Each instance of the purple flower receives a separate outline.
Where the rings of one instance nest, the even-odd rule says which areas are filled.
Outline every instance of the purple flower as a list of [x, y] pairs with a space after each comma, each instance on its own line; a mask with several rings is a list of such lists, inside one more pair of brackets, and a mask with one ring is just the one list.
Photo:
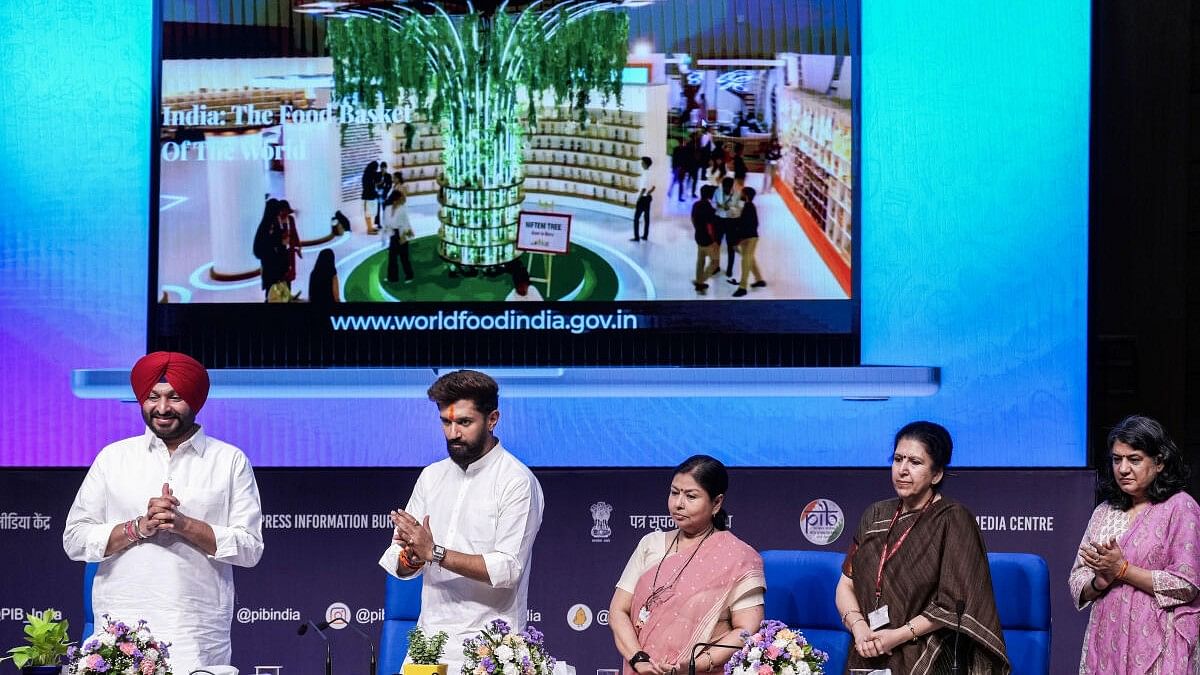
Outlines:
[[84, 643], [83, 648], [84, 652], [91, 652], [97, 649], [99, 645], [98, 640], [94, 639], [90, 639]]
[[494, 660], [490, 657], [485, 657], [479, 664], [489, 673], [494, 672], [495, 668], [495, 664]]
[[69, 660], [73, 660], [78, 650], [77, 646], [72, 645], [67, 649], [67, 653], [66, 655]]
[[109, 668], [109, 664], [98, 654], [93, 654], [88, 657], [85, 663], [87, 668], [92, 671], [101, 673], [106, 672]]
[[495, 619], [491, 624], [492, 629], [502, 635], [507, 635], [511, 629], [508, 623], [501, 619]]

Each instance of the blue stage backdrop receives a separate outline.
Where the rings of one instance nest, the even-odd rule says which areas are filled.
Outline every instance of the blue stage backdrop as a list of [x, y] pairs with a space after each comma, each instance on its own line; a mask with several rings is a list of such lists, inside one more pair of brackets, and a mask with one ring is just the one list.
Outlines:
[[[264, 558], [257, 568], [238, 571], [233, 644], [234, 664], [247, 674], [257, 665], [282, 665], [284, 675], [302, 675], [319, 671], [325, 654], [320, 639], [295, 634], [302, 619], [322, 620], [336, 603], [344, 604], [353, 620], [377, 639], [382, 611], [385, 574], [375, 563], [391, 538], [387, 510], [405, 503], [418, 474], [414, 469], [266, 470], [257, 471], [266, 518]], [[536, 471], [545, 493], [545, 519], [535, 546], [530, 589], [530, 620], [545, 632], [552, 654], [575, 665], [580, 675], [621, 665], [607, 625], [607, 608], [615, 583], [638, 540], [652, 528], [668, 526], [666, 501], [671, 471], [662, 469]], [[964, 502], [979, 518], [990, 551], [1032, 552], [1043, 556], [1050, 566], [1053, 619], [1053, 673], [1068, 673], [1076, 667], [1086, 615], [1075, 611], [1066, 588], [1067, 573], [1093, 504], [1093, 474], [1083, 470], [962, 470], [948, 474], [945, 494]], [[63, 610], [78, 638], [83, 564], [67, 561], [60, 548], [64, 517], [83, 475], [82, 470], [0, 470], [0, 566], [0, 647], [18, 644], [24, 613], [50, 606]], [[886, 470], [734, 469], [727, 504], [735, 533], [757, 549], [825, 549], [846, 552], [860, 514], [870, 503], [893, 495]], [[350, 631], [333, 631], [337, 675], [367, 675], [366, 646]], [[826, 545], [800, 515], [813, 500], [822, 500], [844, 529]], [[602, 503], [612, 507], [608, 519], [594, 519], [591, 506]]]
[[[876, 466], [885, 460], [892, 432], [915, 417], [947, 424], [956, 437], [956, 462], [964, 466], [1083, 466], [1086, 461], [1086, 291], [1090, 30], [1090, 0], [1044, 2], [912, 0], [862, 3], [861, 352], [864, 363], [940, 367], [942, 388], [935, 396], [872, 402], [764, 397], [641, 399], [635, 386], [627, 399], [504, 400], [504, 439], [532, 466], [665, 466], [696, 449], [737, 465]], [[0, 400], [0, 466], [87, 466], [103, 444], [140, 431], [136, 411], [113, 402], [73, 399], [69, 386], [72, 368], [130, 367], [145, 346], [148, 237], [152, 4], [75, 0], [38, 3], [0, 2], [0, 41], [5, 51], [5, 122], [0, 128], [0, 182], [6, 190], [0, 205], [0, 317], [0, 362], [5, 394]], [[430, 405], [423, 401], [213, 401], [200, 417], [216, 435], [245, 449], [256, 466], [421, 466], [443, 454]], [[733, 0], [704, 15], [715, 26], [743, 30]], [[222, 16], [217, 0], [197, 0], [198, 16]]]

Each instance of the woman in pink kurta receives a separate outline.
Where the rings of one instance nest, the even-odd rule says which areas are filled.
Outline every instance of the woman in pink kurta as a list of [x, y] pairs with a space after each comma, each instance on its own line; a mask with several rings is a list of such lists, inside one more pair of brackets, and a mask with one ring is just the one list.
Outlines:
[[1200, 629], [1200, 505], [1184, 491], [1188, 475], [1187, 465], [1178, 449], [1156, 420], [1134, 415], [1122, 421], [1107, 437], [1112, 469], [1104, 470], [1104, 501], [1093, 512], [1069, 578], [1070, 591], [1078, 608], [1093, 607], [1084, 640], [1079, 671], [1081, 675], [1188, 675], [1200, 673], [1198, 638]]

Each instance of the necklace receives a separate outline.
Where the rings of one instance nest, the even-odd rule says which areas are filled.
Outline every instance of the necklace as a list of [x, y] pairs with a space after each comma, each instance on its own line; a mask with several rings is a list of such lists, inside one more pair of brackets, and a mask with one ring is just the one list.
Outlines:
[[672, 548], [677, 548], [679, 539], [682, 531], [678, 531], [671, 545], [668, 546], [656, 568], [651, 586], [652, 591], [639, 610], [637, 628], [649, 621], [652, 607], [666, 600], [666, 593], [674, 587], [687, 567], [697, 554], [704, 541], [714, 532], [716, 528], [710, 527], [693, 549], [690, 555], [672, 581], [660, 587], [656, 586], [661, 567]]

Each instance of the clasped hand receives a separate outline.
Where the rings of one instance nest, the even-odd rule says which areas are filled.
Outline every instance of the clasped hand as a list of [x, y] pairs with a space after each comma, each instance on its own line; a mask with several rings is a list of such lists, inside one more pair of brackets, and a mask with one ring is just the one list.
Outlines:
[[853, 635], [855, 650], [862, 658], [872, 658], [891, 654], [892, 650], [904, 642], [906, 636], [912, 634], [906, 629], [884, 629], [873, 632], [862, 620], [855, 624]]
[[401, 509], [396, 509], [388, 513], [394, 525], [393, 542], [407, 549], [410, 553], [410, 560], [414, 556], [420, 561], [428, 561], [432, 559], [434, 542], [429, 523], [429, 515], [425, 516], [423, 522], [418, 522], [416, 518]]
[[640, 675], [677, 675], [679, 669], [677, 664], [666, 661], [658, 661], [653, 660], [639, 662], [633, 670]]
[[190, 518], [177, 510], [181, 502], [174, 496], [169, 484], [164, 482], [161, 491], [161, 495], [150, 499], [148, 503], [146, 515], [138, 522], [138, 533], [144, 537], [153, 537], [161, 530], [181, 530], [186, 529]]

